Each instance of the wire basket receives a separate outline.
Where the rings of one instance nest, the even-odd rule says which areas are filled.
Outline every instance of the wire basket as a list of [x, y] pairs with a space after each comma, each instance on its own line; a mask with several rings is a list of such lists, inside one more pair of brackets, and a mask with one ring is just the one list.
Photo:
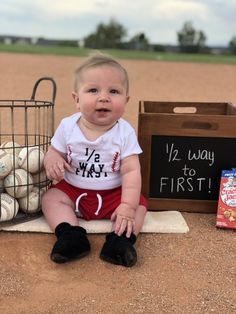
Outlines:
[[[54, 105], [56, 94], [56, 82], [51, 78], [47, 77], [43, 77], [35, 82], [30, 100], [0, 100], [0, 224], [13, 224], [34, 218], [41, 215], [41, 199], [44, 192], [49, 188], [51, 181], [47, 178], [43, 165], [43, 158], [49, 146], [54, 130]], [[36, 100], [35, 97], [40, 83], [46, 80], [52, 84], [52, 100], [48, 101]]]

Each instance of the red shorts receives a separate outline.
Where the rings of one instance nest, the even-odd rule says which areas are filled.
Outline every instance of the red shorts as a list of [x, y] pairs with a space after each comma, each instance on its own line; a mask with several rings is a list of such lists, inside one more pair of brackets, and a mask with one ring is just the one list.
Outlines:
[[[52, 188], [56, 188], [66, 193], [75, 205], [75, 210], [78, 215], [79, 216], [86, 220], [97, 219], [103, 219], [105, 218], [110, 219], [111, 215], [120, 204], [121, 200], [121, 186], [110, 190], [94, 190], [82, 189], [69, 184], [64, 179], [58, 183], [52, 186]], [[147, 202], [144, 196], [140, 194], [140, 199], [139, 204], [147, 207]]]

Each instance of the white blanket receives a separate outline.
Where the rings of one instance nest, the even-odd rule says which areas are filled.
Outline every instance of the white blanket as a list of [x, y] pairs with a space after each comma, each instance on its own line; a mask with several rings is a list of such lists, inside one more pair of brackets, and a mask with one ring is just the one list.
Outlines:
[[[177, 211], [165, 211], [161, 212], [159, 211], [153, 212], [149, 211], [146, 216], [143, 227], [141, 232], [146, 233], [188, 233], [189, 229], [181, 213]], [[52, 233], [52, 232], [48, 225], [43, 216], [28, 221], [6, 226], [0, 224], [0, 230], [7, 231], [29, 232]], [[79, 219], [80, 225], [86, 229], [88, 233], [107, 233], [111, 231], [111, 222], [108, 220], [96, 220], [86, 221], [82, 219]]]

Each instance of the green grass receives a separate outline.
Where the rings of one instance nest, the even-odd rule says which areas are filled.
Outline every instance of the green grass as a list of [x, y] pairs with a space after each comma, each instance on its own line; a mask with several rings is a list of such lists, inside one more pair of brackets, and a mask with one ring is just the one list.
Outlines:
[[[190, 62], [209, 63], [232, 64], [236, 64], [236, 55], [221, 55], [199, 54], [170, 53], [149, 51], [141, 51], [121, 50], [108, 49], [100, 51], [111, 55], [114, 57], [122, 59], [131, 59], [150, 60], [174, 62]], [[0, 52], [18, 53], [31, 54], [52, 55], [69, 56], [79, 56], [84, 57], [88, 55], [93, 50], [82, 48], [73, 47], [57, 46], [26, 45], [14, 44], [10, 45], [0, 44]]]
[[75, 47], [55, 46], [32, 45], [30, 45], [12, 44], [10, 45], [0, 44], [0, 52], [18, 53], [31, 54], [55, 55], [70, 56], [87, 56], [89, 52], [89, 49], [84, 49]]
[[137, 51], [117, 50], [102, 50], [112, 55], [117, 58], [136, 59], [153, 60], [162, 61], [185, 62], [190, 62], [211, 63], [235, 64], [236, 64], [236, 55], [219, 55], [201, 54], [197, 54], [175, 53], [162, 52], [144, 51]]

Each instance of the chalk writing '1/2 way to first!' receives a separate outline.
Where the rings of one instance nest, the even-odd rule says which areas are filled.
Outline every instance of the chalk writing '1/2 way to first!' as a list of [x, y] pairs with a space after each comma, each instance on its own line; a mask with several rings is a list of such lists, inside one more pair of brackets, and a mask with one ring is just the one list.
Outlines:
[[150, 197], [190, 199], [209, 200], [217, 200], [218, 198], [220, 179], [222, 169], [229, 169], [236, 166], [236, 159], [231, 153], [233, 148], [236, 144], [236, 140], [228, 138], [214, 138], [187, 136], [175, 136], [153, 135], [151, 143], [151, 163], [149, 189]]
[[[198, 169], [193, 166], [193, 161], [205, 161], [209, 167], [213, 166], [215, 158], [214, 151], [203, 149], [194, 149], [190, 148], [185, 150], [185, 154], [183, 154], [183, 150], [180, 146], [173, 143], [166, 143], [166, 152], [168, 163], [177, 163], [181, 166], [175, 176], [161, 176], [159, 184], [159, 193], [163, 193], [167, 192], [171, 193], [190, 192], [196, 191], [199, 192], [205, 191], [207, 189], [209, 194], [211, 191], [211, 178], [206, 177], [198, 174]], [[182, 162], [187, 162], [183, 164]]]

